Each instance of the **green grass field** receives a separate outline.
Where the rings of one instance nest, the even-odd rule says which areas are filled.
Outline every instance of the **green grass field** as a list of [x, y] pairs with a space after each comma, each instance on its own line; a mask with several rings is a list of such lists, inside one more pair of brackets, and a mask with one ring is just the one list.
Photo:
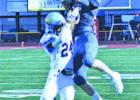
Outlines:
[[[44, 86], [47, 76], [47, 74], [49, 70], [50, 59], [49, 58], [42, 49], [16, 49], [12, 50], [0, 50], [0, 100], [39, 100], [40, 93]], [[95, 69], [90, 69], [88, 72], [88, 80], [94, 85], [97, 90], [105, 100], [140, 100], [140, 48], [122, 49], [115, 49], [103, 48], [105, 49], [100, 49], [97, 58], [101, 59], [102, 60], [107, 64], [114, 70], [120, 72], [122, 76], [124, 85], [124, 91], [122, 95], [116, 95], [115, 89], [114, 88], [111, 83], [111, 80], [104, 73], [100, 72]], [[75, 87], [76, 91], [75, 100], [90, 100], [90, 97], [79, 88]]]

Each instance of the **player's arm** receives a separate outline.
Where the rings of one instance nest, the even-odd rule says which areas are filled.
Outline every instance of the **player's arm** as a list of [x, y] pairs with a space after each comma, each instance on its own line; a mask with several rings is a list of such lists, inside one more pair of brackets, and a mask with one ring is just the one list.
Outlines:
[[100, 3], [96, 0], [75, 0], [76, 2], [81, 4], [82, 5], [86, 7], [89, 7], [87, 8], [92, 10], [98, 8], [99, 4]]
[[60, 45], [62, 41], [60, 37], [58, 36], [56, 36], [55, 39], [56, 40], [52, 42], [52, 46], [55, 47], [59, 46]]
[[78, 7], [76, 7], [72, 9], [68, 12], [67, 17], [67, 23], [71, 25], [70, 26], [71, 30], [73, 30], [75, 26], [75, 24], [78, 24], [80, 19], [80, 8]]
[[81, 3], [82, 5], [89, 6], [89, 0], [74, 0], [78, 3]]
[[99, 3], [98, 0], [89, 0], [90, 5], [92, 9], [95, 9], [99, 7]]
[[54, 48], [60, 44], [61, 43], [61, 39], [59, 38], [60, 37], [54, 34], [44, 34], [40, 41], [40, 44], [45, 47], [49, 46], [53, 48]]

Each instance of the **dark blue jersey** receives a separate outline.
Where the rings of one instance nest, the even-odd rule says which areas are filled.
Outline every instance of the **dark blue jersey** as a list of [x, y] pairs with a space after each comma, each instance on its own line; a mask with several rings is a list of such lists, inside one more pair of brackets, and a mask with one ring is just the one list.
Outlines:
[[98, 2], [95, 0], [82, 0], [79, 2], [74, 2], [74, 6], [78, 6], [77, 5], [81, 7], [80, 16], [80, 21], [75, 27], [74, 32], [75, 36], [79, 36], [81, 34], [85, 31], [94, 31], [92, 30], [93, 26], [93, 18], [95, 14], [94, 10], [98, 7]]

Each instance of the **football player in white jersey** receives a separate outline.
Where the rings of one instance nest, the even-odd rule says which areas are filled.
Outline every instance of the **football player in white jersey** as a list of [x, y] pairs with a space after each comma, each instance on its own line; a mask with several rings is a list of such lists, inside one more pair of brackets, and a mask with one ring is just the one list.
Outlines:
[[67, 23], [66, 22], [64, 18], [61, 14], [56, 12], [53, 12], [48, 14], [45, 20], [46, 26], [46, 32], [41, 39], [40, 42], [46, 53], [50, 56], [51, 60], [50, 70], [48, 76], [44, 90], [41, 96], [40, 100], [53, 100], [56, 96], [58, 92], [59, 92], [61, 100], [74, 100], [74, 95], [75, 91], [73, 85], [73, 75], [67, 75], [62, 72], [65, 72], [64, 69], [68, 61], [70, 60], [72, 53], [71, 54], [72, 48], [72, 42], [73, 44], [72, 38], [72, 34], [70, 29], [70, 25]]

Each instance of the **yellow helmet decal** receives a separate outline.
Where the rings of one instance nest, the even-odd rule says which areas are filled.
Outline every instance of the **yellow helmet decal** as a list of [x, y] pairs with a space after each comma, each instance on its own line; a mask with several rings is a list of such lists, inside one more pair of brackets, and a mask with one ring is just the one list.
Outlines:
[[46, 24], [50, 24], [51, 23], [51, 19], [47, 18], [46, 18], [45, 22]]

